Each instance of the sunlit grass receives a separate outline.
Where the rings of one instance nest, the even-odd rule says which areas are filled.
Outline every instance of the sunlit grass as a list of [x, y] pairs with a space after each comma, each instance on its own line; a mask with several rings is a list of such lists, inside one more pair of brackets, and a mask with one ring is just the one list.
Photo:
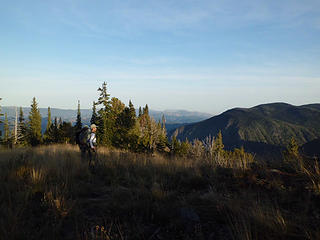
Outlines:
[[87, 159], [81, 159], [78, 147], [70, 145], [52, 145], [33, 148], [9, 149], [0, 149], [0, 233], [1, 239], [192, 239], [209, 239], [213, 236], [217, 239], [316, 239], [320, 232], [313, 223], [317, 221], [320, 212], [317, 201], [319, 201], [319, 167], [317, 162], [305, 164], [303, 170], [295, 174], [272, 170], [256, 164], [255, 169], [250, 168], [253, 161], [252, 156], [239, 153], [239, 158], [235, 155], [211, 156], [203, 153], [193, 157], [166, 156], [159, 154], [141, 154], [120, 150], [112, 150], [100, 147], [94, 168], [89, 168]]

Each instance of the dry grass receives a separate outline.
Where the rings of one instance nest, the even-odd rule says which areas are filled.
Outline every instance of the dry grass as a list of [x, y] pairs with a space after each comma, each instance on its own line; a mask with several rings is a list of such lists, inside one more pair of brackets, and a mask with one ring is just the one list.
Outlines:
[[295, 175], [277, 171], [270, 171], [264, 167], [257, 165], [252, 169], [253, 158], [240, 152], [237, 156], [209, 156], [200, 153], [192, 158], [166, 157], [158, 154], [150, 155], [100, 148], [94, 170], [88, 167], [88, 162], [81, 159], [78, 147], [70, 145], [54, 145], [35, 148], [25, 148], [9, 150], [0, 149], [0, 239], [217, 239], [315, 239], [320, 236], [318, 225], [320, 220], [319, 193], [319, 165], [311, 165], [305, 171]]

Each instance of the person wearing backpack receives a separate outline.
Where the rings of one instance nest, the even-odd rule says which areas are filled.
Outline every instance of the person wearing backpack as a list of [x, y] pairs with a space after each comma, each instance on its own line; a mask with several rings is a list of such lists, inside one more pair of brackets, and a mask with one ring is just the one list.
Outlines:
[[94, 124], [93, 124], [89, 127], [85, 125], [81, 130], [77, 137], [77, 142], [81, 151], [81, 158], [84, 159], [86, 158], [86, 154], [88, 153], [89, 161], [89, 166], [91, 166], [91, 162], [96, 160], [97, 150], [96, 134], [97, 126]]
[[97, 156], [97, 147], [96, 136], [97, 126], [94, 124], [93, 123], [90, 127], [91, 130], [90, 135], [88, 141], [88, 148], [89, 162], [89, 166], [90, 166], [92, 161], [96, 162], [95, 161]]

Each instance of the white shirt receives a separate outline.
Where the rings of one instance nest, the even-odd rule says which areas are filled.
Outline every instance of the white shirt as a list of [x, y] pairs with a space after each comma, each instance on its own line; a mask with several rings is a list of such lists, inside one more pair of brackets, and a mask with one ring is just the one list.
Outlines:
[[95, 148], [93, 147], [96, 146], [96, 138], [95, 133], [92, 132], [90, 135], [89, 142], [91, 148]]

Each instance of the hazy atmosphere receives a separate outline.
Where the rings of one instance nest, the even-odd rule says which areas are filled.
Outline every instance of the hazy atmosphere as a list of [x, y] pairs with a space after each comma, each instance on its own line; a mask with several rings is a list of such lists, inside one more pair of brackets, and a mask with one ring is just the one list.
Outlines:
[[136, 108], [147, 104], [154, 110], [175, 109], [195, 110], [215, 114], [233, 107], [248, 107], [267, 102], [286, 102], [296, 105], [319, 102], [320, 76], [320, 4], [319, 0], [249, 1], [150, 1], [1, 1], [0, 18], [0, 73], [2, 106], [30, 106], [32, 97], [36, 97], [40, 107], [50, 107], [76, 109], [78, 99], [82, 108], [91, 108], [93, 102], [97, 97], [97, 89], [103, 81], [107, 81], [109, 93], [127, 104], [130, 98]]

